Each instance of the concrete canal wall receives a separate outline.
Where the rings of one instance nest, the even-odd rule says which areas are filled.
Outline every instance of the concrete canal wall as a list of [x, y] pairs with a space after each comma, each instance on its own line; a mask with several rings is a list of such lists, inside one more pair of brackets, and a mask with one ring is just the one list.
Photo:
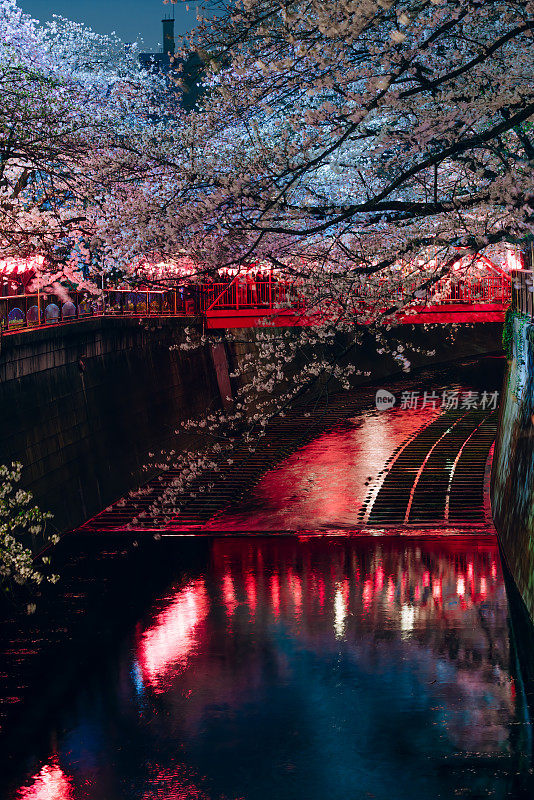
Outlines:
[[526, 317], [511, 314], [505, 329], [509, 361], [502, 393], [499, 426], [493, 461], [491, 494], [493, 515], [505, 561], [532, 618], [534, 619], [534, 327]]
[[[387, 378], [402, 373], [402, 362], [391, 355], [400, 345], [403, 349], [401, 355], [407, 357], [413, 370], [481, 355], [502, 353], [502, 323], [492, 322], [479, 324], [433, 325], [404, 325], [381, 331], [381, 340], [377, 343], [375, 334], [366, 327], [357, 328], [356, 333], [339, 333], [332, 344], [299, 347], [288, 369], [296, 374], [307, 363], [335, 353], [339, 364], [353, 363], [362, 374], [353, 376], [352, 383], [356, 385], [368, 383], [376, 384], [383, 381], [387, 389]], [[261, 330], [240, 329], [233, 331], [236, 341], [227, 346], [228, 358], [231, 369], [248, 357], [255, 357], [258, 350], [257, 336], [269, 335]], [[291, 328], [277, 331], [289, 340], [295, 335]], [[337, 389], [334, 382], [330, 389]]]
[[[198, 349], [184, 350], [170, 347], [184, 340], [184, 327], [193, 323], [176, 319], [142, 320], [109, 317], [4, 336], [0, 352], [0, 463], [22, 462], [24, 486], [32, 491], [39, 506], [53, 512], [59, 530], [74, 528], [149, 477], [142, 469], [151, 451], [183, 445], [183, 439], [174, 436], [182, 420], [203, 416], [208, 410], [227, 405], [226, 396], [237, 391], [236, 380], [229, 375], [246, 356], [256, 357], [258, 329], [235, 331], [237, 341], [230, 345], [208, 342]], [[432, 357], [406, 350], [414, 368], [500, 350], [501, 325], [490, 324], [458, 326], [456, 338], [441, 325], [427, 330], [420, 326], [405, 326], [387, 335], [420, 349], [437, 351]], [[351, 335], [341, 335], [335, 345], [338, 354], [372, 376], [359, 375], [357, 382], [374, 382], [399, 372], [400, 364], [388, 355], [377, 356], [375, 339], [363, 330], [360, 342], [352, 348]], [[296, 356], [301, 363], [320, 354], [305, 349]], [[286, 329], [274, 333], [284, 337], [296, 335]]]
[[24, 466], [23, 479], [41, 507], [53, 511], [55, 524], [62, 530], [73, 528], [148, 477], [141, 469], [150, 451], [169, 445], [181, 420], [201, 414], [220, 403], [216, 372], [209, 346], [193, 351], [170, 350], [170, 346], [182, 337], [183, 332], [176, 320], [145, 325], [134, 319], [120, 318], [88, 321], [21, 333], [4, 337], [0, 354], [0, 464], [19, 460]]

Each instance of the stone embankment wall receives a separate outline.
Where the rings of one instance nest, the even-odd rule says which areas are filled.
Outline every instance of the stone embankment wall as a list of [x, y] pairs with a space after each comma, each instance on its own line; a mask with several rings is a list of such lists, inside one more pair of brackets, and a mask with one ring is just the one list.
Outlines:
[[[106, 318], [4, 336], [0, 352], [0, 464], [18, 460], [24, 465], [23, 480], [41, 508], [53, 511], [55, 524], [61, 531], [75, 527], [151, 476], [142, 469], [150, 454], [166, 447], [182, 447], [185, 439], [174, 435], [183, 420], [202, 416], [209, 410], [231, 405], [226, 396], [236, 393], [237, 380], [229, 376], [247, 355], [256, 356], [258, 335], [264, 335], [264, 330], [235, 330], [237, 341], [230, 345], [207, 343], [198, 349], [184, 350], [170, 347], [184, 341], [184, 326], [194, 327], [191, 321]], [[501, 326], [490, 323], [476, 326], [459, 326], [455, 340], [444, 327], [403, 326], [387, 336], [437, 353], [432, 358], [406, 350], [414, 368], [500, 350]], [[353, 362], [362, 373], [372, 371], [372, 376], [358, 375], [357, 383], [381, 380], [400, 371], [400, 364], [389, 355], [377, 356], [374, 337], [362, 330], [360, 342], [353, 346], [349, 336], [341, 336], [335, 347], [344, 360]], [[321, 353], [305, 350], [298, 354], [301, 363]], [[278, 330], [275, 335], [292, 337], [296, 332]]]
[[31, 490], [40, 506], [54, 513], [54, 522], [60, 530], [73, 528], [149, 477], [142, 469], [149, 452], [170, 445], [181, 420], [204, 413], [208, 409], [220, 406], [220, 397], [212, 355], [208, 346], [192, 351], [170, 350], [170, 346], [183, 337], [183, 329], [176, 320], [145, 325], [134, 319], [89, 320], [64, 326], [25, 332], [4, 337], [0, 354], [0, 463], [22, 462], [24, 486]]
[[516, 315], [509, 318], [506, 335], [509, 350], [507, 354], [509, 358], [501, 400], [499, 427], [493, 460], [491, 497], [493, 515], [505, 561], [532, 618], [534, 619], [534, 326], [526, 318]]
[[[470, 357], [487, 354], [500, 354], [502, 350], [502, 323], [483, 323], [479, 324], [433, 325], [403, 325], [381, 332], [381, 340], [377, 343], [375, 334], [366, 327], [357, 328], [356, 333], [339, 333], [332, 345], [303, 346], [298, 348], [295, 359], [286, 370], [286, 374], [297, 373], [307, 364], [325, 357], [331, 358], [333, 351], [340, 364], [354, 364], [361, 374], [354, 375], [351, 382], [356, 385], [366, 383], [376, 384], [382, 381], [387, 389], [386, 379], [403, 371], [402, 356], [407, 357], [413, 370]], [[229, 364], [232, 369], [250, 355], [254, 358], [258, 350], [258, 337], [271, 335], [269, 330], [236, 329], [232, 331], [236, 340], [227, 347]], [[288, 340], [296, 335], [291, 328], [277, 330], [275, 334]], [[397, 359], [390, 354], [400, 346], [404, 349]], [[334, 381], [330, 389], [338, 389]]]

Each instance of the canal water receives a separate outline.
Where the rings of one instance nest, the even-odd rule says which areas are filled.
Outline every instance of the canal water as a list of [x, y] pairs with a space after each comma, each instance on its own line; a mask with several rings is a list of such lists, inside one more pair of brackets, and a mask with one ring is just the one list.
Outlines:
[[[530, 798], [533, 794], [529, 701], [531, 688], [524, 682], [514, 641], [514, 628], [496, 539], [492, 535], [470, 534], [440, 537], [413, 529], [410, 536], [264, 535], [207, 538], [189, 552], [179, 536], [151, 542], [165, 568], [163, 575], [148, 558], [145, 571], [123, 579], [118, 602], [126, 607], [142, 595], [131, 620], [86, 671], [81, 668], [72, 690], [3, 776], [2, 800], [368, 800], [427, 800], [431, 798]], [[339, 474], [333, 482], [329, 508], [326, 446], [317, 449], [307, 449], [324, 498], [323, 518], [330, 521], [332, 507], [349, 515], [350, 500], [339, 498]], [[308, 500], [297, 491], [298, 514], [303, 515]], [[294, 464], [279, 468], [284, 488]], [[337, 433], [333, 440], [337, 455], [345, 449]], [[373, 440], [369, 415], [361, 428]], [[268, 497], [275, 496], [272, 473]], [[347, 429], [350, 450], [355, 432]], [[277, 495], [286, 504], [286, 489]]]
[[[521, 680], [511, 639], [507, 599], [496, 543], [489, 537], [436, 540], [351, 538], [216, 539], [210, 542], [190, 574], [160, 591], [116, 649], [80, 686], [2, 796], [8, 800], [229, 800], [380, 798], [384, 799], [520, 797], [529, 775], [530, 731]], [[177, 540], [167, 544], [168, 556], [181, 560]]]

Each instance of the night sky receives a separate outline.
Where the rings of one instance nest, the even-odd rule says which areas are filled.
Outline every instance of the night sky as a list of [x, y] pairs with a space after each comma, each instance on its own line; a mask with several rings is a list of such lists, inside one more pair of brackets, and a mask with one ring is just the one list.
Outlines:
[[[56, 14], [81, 22], [101, 33], [107, 33], [114, 31], [126, 42], [135, 41], [141, 37], [144, 41], [143, 49], [150, 51], [158, 49], [162, 39], [161, 26], [161, 19], [172, 14], [172, 5], [163, 5], [163, 0], [19, 0], [19, 5], [36, 19], [44, 22]], [[196, 0], [189, 0], [187, 12], [185, 2], [177, 2], [174, 7], [176, 22], [175, 27], [176, 35], [194, 27], [196, 19]]]

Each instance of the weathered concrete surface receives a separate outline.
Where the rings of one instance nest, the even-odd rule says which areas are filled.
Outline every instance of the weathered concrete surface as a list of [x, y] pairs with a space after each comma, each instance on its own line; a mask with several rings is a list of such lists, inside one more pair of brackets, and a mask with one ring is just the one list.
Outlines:
[[493, 515], [505, 561], [532, 618], [534, 619], [534, 360], [534, 327], [523, 318], [516, 317], [513, 322], [513, 357], [509, 362], [502, 393], [498, 433], [493, 461], [491, 494]]
[[182, 325], [175, 320], [146, 325], [131, 319], [92, 320], [5, 337], [0, 358], [0, 464], [19, 460], [24, 466], [23, 478], [25, 487], [31, 490], [40, 506], [53, 511], [55, 524], [61, 531], [76, 526], [147, 477], [141, 470], [150, 451], [169, 445], [181, 420], [202, 414], [208, 409], [220, 407], [220, 397], [215, 370], [208, 345], [192, 352], [169, 348], [183, 337]]
[[[363, 326], [357, 329], [355, 334], [340, 333], [329, 348], [329, 358], [334, 351], [340, 364], [353, 363], [362, 374], [353, 376], [351, 384], [360, 385], [402, 373], [402, 363], [390, 354], [400, 344], [404, 349], [402, 355], [407, 356], [413, 370], [479, 355], [502, 353], [502, 323], [483, 323], [459, 325], [403, 325], [382, 332], [383, 341], [377, 344], [375, 333]], [[273, 336], [285, 339], [299, 334], [294, 328], [279, 329], [232, 329], [235, 340], [227, 346], [229, 364], [231, 372], [249, 355], [255, 356], [258, 350], [257, 336]], [[327, 352], [326, 345], [316, 345], [312, 348], [305, 346], [299, 348], [290, 366], [285, 369], [290, 377], [309, 363], [322, 358]], [[330, 381], [329, 390], [338, 390], [335, 381]], [[237, 378], [233, 383], [236, 390], [241, 383]], [[384, 353], [377, 353], [377, 349], [385, 349]]]
[[[180, 447], [182, 441], [174, 436], [181, 422], [232, 402], [226, 398], [236, 396], [239, 380], [229, 376], [247, 355], [257, 357], [259, 330], [234, 331], [238, 340], [230, 345], [209, 341], [197, 350], [169, 349], [184, 340], [183, 326], [194, 327], [194, 323], [174, 319], [146, 320], [105, 318], [5, 336], [0, 354], [0, 464], [18, 460], [24, 465], [23, 484], [33, 492], [38, 505], [54, 513], [56, 526], [62, 530], [76, 527], [150, 476], [141, 469], [150, 452], [171, 446]], [[501, 325], [490, 324], [458, 326], [456, 339], [445, 326], [405, 326], [387, 334], [388, 338], [437, 352], [432, 356], [406, 350], [414, 368], [500, 350]], [[354, 383], [364, 383], [398, 373], [402, 367], [389, 355], [377, 356], [375, 338], [365, 328], [357, 345], [349, 334], [340, 335], [334, 346], [340, 359], [354, 363], [362, 373]], [[321, 355], [320, 349], [302, 348], [289, 369], [294, 370]], [[277, 330], [275, 336], [296, 335], [286, 330]]]

